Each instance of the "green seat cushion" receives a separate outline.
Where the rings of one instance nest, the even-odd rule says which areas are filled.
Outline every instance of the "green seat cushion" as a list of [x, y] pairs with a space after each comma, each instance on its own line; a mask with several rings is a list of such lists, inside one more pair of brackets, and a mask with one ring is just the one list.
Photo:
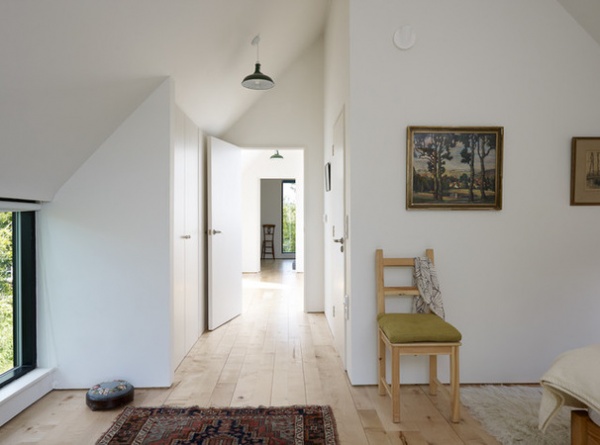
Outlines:
[[407, 313], [397, 313], [393, 314], [384, 314], [378, 317], [378, 322], [379, 326], [391, 343], [410, 343], [433, 342], [459, 342], [462, 337], [461, 333], [453, 326], [435, 314]]

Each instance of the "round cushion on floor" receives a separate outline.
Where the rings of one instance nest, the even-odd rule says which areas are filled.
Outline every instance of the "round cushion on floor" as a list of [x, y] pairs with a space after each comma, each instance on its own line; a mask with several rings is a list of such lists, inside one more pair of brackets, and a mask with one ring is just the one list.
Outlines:
[[124, 380], [116, 380], [98, 384], [89, 389], [86, 395], [86, 405], [93, 410], [103, 410], [115, 408], [123, 405], [132, 401], [134, 396], [134, 388], [130, 383]]

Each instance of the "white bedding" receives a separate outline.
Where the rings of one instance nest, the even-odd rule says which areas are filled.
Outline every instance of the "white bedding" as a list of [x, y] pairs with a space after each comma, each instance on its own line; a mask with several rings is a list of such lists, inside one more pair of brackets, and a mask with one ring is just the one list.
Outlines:
[[587, 408], [591, 411], [600, 412], [600, 344], [595, 344], [563, 353], [558, 357], [550, 368], [541, 378], [541, 384], [543, 391], [539, 414], [539, 428], [544, 431], [554, 416], [563, 405], [579, 408]]

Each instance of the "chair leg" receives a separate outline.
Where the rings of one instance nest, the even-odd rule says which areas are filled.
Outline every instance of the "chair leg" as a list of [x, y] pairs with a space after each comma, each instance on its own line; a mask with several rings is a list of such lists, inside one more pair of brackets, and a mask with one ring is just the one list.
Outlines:
[[400, 354], [398, 348], [392, 348], [392, 386], [391, 390], [392, 406], [392, 415], [394, 423], [400, 423]]
[[460, 404], [459, 359], [459, 347], [457, 346], [452, 348], [452, 353], [450, 356], [450, 362], [451, 370], [450, 368], [451, 390], [452, 416], [452, 422], [456, 423], [460, 422]]
[[437, 355], [430, 355], [429, 358], [429, 395], [436, 395], [437, 391]]
[[378, 393], [382, 396], [386, 394], [386, 387], [385, 389], [386, 381], [386, 346], [383, 340], [381, 332], [379, 332], [378, 335]]

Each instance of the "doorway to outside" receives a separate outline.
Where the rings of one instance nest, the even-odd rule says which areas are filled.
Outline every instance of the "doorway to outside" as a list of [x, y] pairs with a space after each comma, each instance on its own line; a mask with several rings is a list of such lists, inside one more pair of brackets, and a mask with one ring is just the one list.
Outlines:
[[282, 183], [282, 216], [281, 220], [282, 230], [282, 254], [295, 254], [296, 248], [296, 187], [295, 180], [284, 180]]
[[[295, 260], [296, 256], [297, 196], [295, 179], [261, 179], [260, 184], [261, 191], [260, 208], [260, 226], [271, 225], [275, 225], [273, 240], [273, 250], [268, 252], [267, 256], [263, 254], [264, 248], [261, 248], [261, 259], [291, 259]], [[261, 244], [266, 242], [264, 232]], [[261, 264], [261, 271], [264, 264], [264, 260]]]

